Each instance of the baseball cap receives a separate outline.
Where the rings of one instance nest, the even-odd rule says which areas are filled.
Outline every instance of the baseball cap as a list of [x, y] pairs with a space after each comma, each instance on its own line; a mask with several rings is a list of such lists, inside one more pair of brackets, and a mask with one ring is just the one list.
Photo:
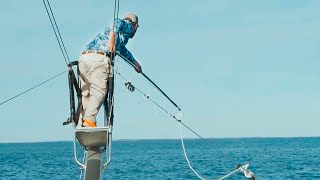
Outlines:
[[129, 18], [130, 19], [132, 23], [138, 23], [138, 19], [137, 15], [136, 15], [132, 13], [128, 13], [124, 18]]

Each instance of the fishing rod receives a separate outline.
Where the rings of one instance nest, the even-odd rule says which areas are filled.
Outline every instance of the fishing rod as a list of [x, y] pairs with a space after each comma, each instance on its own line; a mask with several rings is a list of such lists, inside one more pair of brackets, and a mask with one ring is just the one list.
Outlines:
[[175, 102], [172, 101], [174, 100], [172, 100], [158, 87], [147, 75], [142, 72], [140, 73], [151, 83], [163, 94], [167, 99], [168, 97], [168, 99], [174, 106], [178, 108], [179, 111], [181, 111], [181, 110]]
[[[155, 87], [171, 102], [174, 106], [178, 108], [179, 111], [181, 111], [180, 107], [170, 98], [152, 81], [145, 73], [141, 72], [142, 75]], [[120, 56], [123, 60], [136, 69], [137, 67], [125, 57], [124, 56], [120, 54], [121, 53], [117, 51], [116, 54]]]

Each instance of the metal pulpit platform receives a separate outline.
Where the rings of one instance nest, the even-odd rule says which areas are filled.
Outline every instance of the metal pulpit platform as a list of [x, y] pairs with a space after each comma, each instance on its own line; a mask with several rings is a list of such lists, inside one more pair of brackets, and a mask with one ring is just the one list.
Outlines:
[[[77, 163], [81, 166], [84, 171], [84, 175], [81, 172], [80, 179], [89, 180], [103, 180], [103, 170], [107, 167], [111, 160], [111, 143], [112, 127], [106, 126], [102, 127], [79, 127], [75, 128], [74, 133], [75, 133], [74, 140], [74, 149], [75, 159]], [[84, 150], [84, 158], [82, 162], [78, 159], [77, 154], [77, 148], [76, 143], [78, 142]]]
[[105, 148], [108, 143], [109, 139], [110, 128], [108, 127], [93, 127], [95, 128], [89, 127], [79, 127], [75, 129], [75, 134], [78, 141], [81, 145], [81, 146], [87, 150], [89, 149], [87, 148], [97, 148], [101, 147]]

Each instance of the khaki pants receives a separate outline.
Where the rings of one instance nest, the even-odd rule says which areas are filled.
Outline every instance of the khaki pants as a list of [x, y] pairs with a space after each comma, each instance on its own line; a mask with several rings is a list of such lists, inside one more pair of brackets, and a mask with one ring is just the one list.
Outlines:
[[106, 93], [108, 89], [108, 85], [107, 81], [109, 77], [112, 77], [112, 70], [111, 61], [109, 57], [103, 55], [92, 53], [88, 53], [90, 54], [85, 54], [81, 55], [79, 61], [80, 81], [82, 96], [83, 111], [81, 112], [82, 117], [80, 117], [81, 123], [83, 119], [87, 119], [93, 122], [96, 122], [96, 117], [101, 106], [104, 100]]

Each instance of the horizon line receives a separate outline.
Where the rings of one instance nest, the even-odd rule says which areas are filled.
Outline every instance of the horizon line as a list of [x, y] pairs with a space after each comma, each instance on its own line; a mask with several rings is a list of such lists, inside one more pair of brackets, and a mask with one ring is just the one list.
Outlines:
[[[220, 139], [273, 139], [271, 138], [278, 139], [284, 139], [303, 138], [320, 138], [320, 136], [278, 136], [280, 137], [274, 136], [254, 136], [250, 137], [209, 137], [201, 139], [199, 138], [182, 138], [185, 140], [201, 140]], [[0, 144], [12, 144], [35, 143], [48, 143], [67, 142], [74, 142], [71, 140], [49, 140], [47, 141], [19, 141], [13, 142], [15, 141], [9, 142], [0, 142]], [[162, 140], [180, 140], [180, 138], [163, 138], [137, 139], [124, 138], [122, 139], [113, 139], [113, 141], [143, 141]]]

